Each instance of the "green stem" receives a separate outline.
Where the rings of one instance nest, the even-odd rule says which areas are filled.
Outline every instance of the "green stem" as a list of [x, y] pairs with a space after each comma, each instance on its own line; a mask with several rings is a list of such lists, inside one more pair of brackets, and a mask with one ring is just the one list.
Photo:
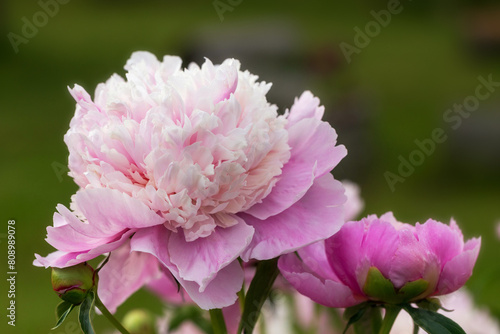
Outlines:
[[239, 301], [240, 310], [242, 311], [244, 307], [245, 303], [245, 288], [244, 283], [240, 291], [237, 293]]
[[241, 334], [242, 330], [244, 334], [248, 334], [252, 333], [260, 314], [261, 309], [264, 303], [269, 296], [274, 282], [279, 273], [277, 266], [278, 259], [277, 258], [269, 260], [261, 261], [257, 266], [257, 270], [248, 290], [245, 298], [245, 302], [239, 327], [237, 334]]
[[104, 305], [100, 299], [99, 298], [97, 294], [96, 295], [95, 300], [95, 304], [96, 306], [102, 313], [113, 325], [120, 333], [125, 334], [130, 334], [121, 324], [109, 311]]
[[209, 311], [214, 334], [227, 334], [226, 324], [225, 323], [223, 314], [221, 309], [211, 309]]
[[382, 324], [379, 334], [389, 334], [392, 327], [401, 309], [401, 307], [396, 305], [389, 305], [385, 307], [386, 309], [385, 315]]

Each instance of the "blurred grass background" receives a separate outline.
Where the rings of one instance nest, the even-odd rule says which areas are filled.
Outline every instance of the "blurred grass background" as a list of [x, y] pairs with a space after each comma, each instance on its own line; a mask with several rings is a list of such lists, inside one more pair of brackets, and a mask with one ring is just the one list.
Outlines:
[[[391, 16], [391, 22], [347, 63], [339, 45], [342, 41], [354, 45], [355, 27], [362, 29], [375, 18], [369, 12], [387, 9], [387, 1], [358, 0], [339, 4], [325, 1], [291, 2], [242, 1], [220, 17], [211, 1], [73, 1], [59, 5], [59, 11], [15, 52], [7, 36], [11, 32], [22, 36], [23, 16], [33, 23], [33, 15], [43, 10], [36, 1], [0, 0], [0, 94], [1, 116], [0, 128], [2, 160], [0, 165], [2, 226], [0, 232], [2, 268], [6, 268], [6, 245], [7, 219], [15, 219], [17, 230], [17, 323], [15, 328], [8, 326], [2, 311], [1, 333], [48, 333], [54, 323], [53, 309], [59, 300], [50, 289], [50, 271], [32, 267], [33, 253], [47, 254], [53, 249], [43, 240], [57, 203], [69, 204], [70, 198], [77, 188], [64, 169], [68, 154], [63, 138], [74, 111], [74, 103], [65, 87], [78, 83], [90, 92], [113, 73], [124, 74], [123, 65], [134, 50], [149, 50], [160, 58], [165, 54], [180, 55], [184, 60], [201, 62], [205, 55], [217, 63], [230, 56], [241, 59], [243, 68], [274, 84], [268, 97], [284, 111], [304, 89], [310, 89], [325, 105], [328, 119], [339, 133], [339, 142], [346, 144], [350, 155], [334, 170], [337, 179], [347, 178], [360, 184], [366, 204], [365, 214], [393, 211], [400, 221], [423, 222], [430, 217], [447, 222], [454, 216], [467, 238], [482, 235], [483, 244], [474, 275], [467, 284], [479, 304], [487, 306], [495, 316], [500, 317], [500, 266], [498, 259], [500, 242], [494, 227], [500, 219], [500, 91], [496, 91], [454, 131], [443, 120], [444, 111], [474, 94], [480, 76], [492, 75], [495, 81], [500, 81], [500, 11], [487, 2], [401, 1], [402, 13]], [[413, 140], [428, 138], [436, 127], [444, 128], [448, 137], [403, 183], [397, 183], [393, 193], [384, 178], [385, 171], [397, 173], [400, 155], [406, 158], [417, 148]], [[160, 313], [160, 303], [145, 292], [140, 292], [119, 309], [118, 318], [132, 307], [147, 306]], [[4, 311], [8, 302], [6, 284], [2, 279], [0, 305]], [[68, 326], [53, 333], [79, 333], [70, 321]], [[104, 319], [97, 319], [98, 334], [110, 328]]]

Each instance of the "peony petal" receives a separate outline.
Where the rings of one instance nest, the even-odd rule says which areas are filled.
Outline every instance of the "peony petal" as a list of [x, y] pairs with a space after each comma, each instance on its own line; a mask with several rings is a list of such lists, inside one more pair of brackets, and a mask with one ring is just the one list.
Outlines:
[[242, 260], [247, 261], [251, 258], [261, 260], [273, 258], [286, 253], [292, 252], [300, 248], [329, 237], [339, 230], [344, 221], [342, 205], [346, 199], [342, 185], [339, 181], [334, 180], [333, 176], [329, 173], [317, 179], [304, 197], [292, 207], [278, 215], [269, 218], [265, 220], [260, 220], [250, 215], [244, 214], [239, 215], [248, 224], [255, 228], [255, 234], [247, 250], [241, 254]]
[[339, 232], [329, 239], [325, 241], [325, 246], [328, 259], [333, 270], [340, 280], [358, 294], [363, 295], [362, 288], [364, 284], [368, 270], [371, 266], [375, 266], [387, 278], [391, 269], [391, 259], [393, 259], [399, 245], [399, 237], [397, 232], [393, 226], [385, 222], [381, 222], [376, 216], [370, 216], [360, 221], [346, 223]]
[[289, 129], [289, 144], [291, 148], [291, 158], [285, 165], [282, 170], [282, 174], [280, 179], [267, 197], [264, 198], [262, 202], [254, 205], [245, 212], [261, 220], [282, 212], [287, 209], [303, 197], [314, 182], [316, 178], [321, 176], [330, 171], [346, 156], [347, 151], [343, 145], [336, 146], [337, 135], [335, 131], [328, 123], [320, 121], [316, 119], [305, 119], [300, 121]]
[[[92, 249], [112, 241], [118, 237], [114, 235], [102, 238], [97, 238], [89, 237], [78, 232], [69, 225], [65, 217], [58, 213], [54, 213], [54, 227], [47, 227], [47, 236], [46, 241], [55, 248], [61, 251], [68, 252], [80, 252]], [[76, 216], [73, 217], [77, 220]], [[69, 214], [73, 215], [75, 214], [71, 213]]]
[[445, 264], [440, 277], [437, 288], [437, 294], [448, 294], [462, 287], [472, 274], [473, 268], [476, 262], [479, 252], [481, 244], [481, 238], [474, 238], [467, 241], [464, 247], [464, 251]]
[[189, 296], [183, 288], [179, 289], [177, 282], [174, 279], [171, 273], [167, 270], [158, 278], [147, 283], [147, 288], [153, 292], [158, 295], [168, 304], [176, 304], [193, 303]]
[[182, 232], [175, 233], [171, 233], [168, 242], [168, 249], [170, 256], [170, 261], [177, 266], [179, 272], [179, 276], [188, 281], [194, 281], [200, 285], [200, 292], [203, 292], [207, 285], [216, 275], [220, 270], [235, 260], [239, 255], [249, 244], [254, 233], [254, 228], [247, 225], [241, 218], [234, 216], [230, 216], [235, 220], [239, 222], [236, 225], [226, 228], [217, 227], [208, 237], [203, 238], [199, 238], [193, 241], [187, 242]]
[[278, 266], [282, 274], [298, 292], [310, 298], [317, 303], [330, 307], [349, 307], [363, 302], [365, 299], [361, 297], [357, 299], [351, 292], [350, 288], [338, 281], [318, 276], [314, 273], [294, 254], [287, 254], [280, 257]]
[[461, 253], [464, 245], [463, 240], [463, 236], [461, 232], [454, 221], [452, 220], [449, 226], [439, 222], [430, 219], [424, 224], [416, 224], [415, 228], [419, 240], [428, 250], [436, 255], [441, 264], [441, 268], [449, 261], [456, 256]]
[[303, 119], [310, 118], [314, 118], [319, 120], [323, 117], [324, 111], [324, 106], [319, 106], [320, 100], [316, 97], [309, 91], [304, 91], [298, 99], [296, 98], [290, 110], [288, 117], [288, 127], [290, 127], [298, 122]]
[[[101, 237], [113, 235], [127, 228], [142, 228], [162, 224], [165, 220], [158, 215], [139, 200], [131, 197], [119, 191], [110, 189], [85, 189], [77, 192], [74, 201], [83, 215], [88, 220], [87, 224], [73, 219], [67, 222], [78, 232], [91, 237]], [[65, 216], [66, 213], [60, 213]]]
[[300, 249], [297, 252], [304, 263], [311, 271], [313, 273], [320, 277], [337, 281], [339, 280], [331, 267], [326, 254], [325, 245], [325, 241], [320, 241]]
[[412, 229], [408, 228], [403, 228], [398, 231], [399, 237], [399, 246], [390, 262], [391, 266], [387, 274], [386, 278], [390, 279], [394, 286], [399, 289], [407, 283], [423, 278], [423, 274], [429, 266], [433, 266], [433, 257], [428, 257], [425, 247], [418, 241]]
[[200, 286], [196, 283], [191, 281], [187, 281], [181, 278], [176, 273], [172, 272], [173, 275], [186, 290], [192, 300], [200, 307], [205, 310], [226, 307], [234, 304], [238, 297], [237, 294], [241, 289], [243, 283], [244, 273], [238, 261], [234, 261], [218, 272], [217, 276], [207, 285], [203, 292], [200, 292]]
[[107, 243], [89, 250], [78, 252], [70, 252], [58, 251], [51, 253], [45, 257], [35, 254], [36, 260], [32, 263], [36, 266], [44, 266], [45, 268], [52, 267], [62, 268], [75, 265], [95, 258], [103, 254], [114, 250], [126, 241], [137, 230], [128, 230], [120, 236], [120, 238], [115, 241]]
[[130, 243], [127, 242], [117, 249], [111, 252], [109, 260], [99, 272], [99, 278], [98, 293], [101, 300], [110, 312], [114, 313], [117, 307], [123, 303], [126, 299], [148, 282], [159, 277], [161, 273], [159, 269], [159, 264], [156, 258], [150, 254], [130, 251]]
[[201, 293], [200, 290], [200, 285], [195, 282], [186, 280], [180, 277], [177, 267], [170, 262], [167, 245], [171, 232], [162, 226], [156, 226], [145, 229], [139, 230], [131, 240], [131, 250], [145, 252], [154, 255], [172, 274], [176, 279], [184, 288], [194, 302], [204, 309], [219, 308], [225, 307], [233, 304], [237, 298], [237, 293], [241, 288], [244, 276], [243, 271], [236, 260], [222, 269], [217, 274]]

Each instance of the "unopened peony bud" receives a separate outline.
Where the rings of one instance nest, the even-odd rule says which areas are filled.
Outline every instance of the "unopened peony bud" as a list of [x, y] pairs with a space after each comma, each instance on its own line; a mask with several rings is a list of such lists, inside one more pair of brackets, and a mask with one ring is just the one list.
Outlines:
[[148, 312], [140, 309], [136, 309], [131, 311], [126, 314], [123, 320], [123, 326], [132, 334], [155, 334], [155, 329], [154, 319], [152, 315]]
[[61, 299], [76, 305], [80, 304], [84, 299], [90, 289], [95, 285], [97, 278], [93, 268], [86, 263], [82, 263], [74, 266], [63, 268], [52, 268], [51, 278], [53, 290], [58, 294]]

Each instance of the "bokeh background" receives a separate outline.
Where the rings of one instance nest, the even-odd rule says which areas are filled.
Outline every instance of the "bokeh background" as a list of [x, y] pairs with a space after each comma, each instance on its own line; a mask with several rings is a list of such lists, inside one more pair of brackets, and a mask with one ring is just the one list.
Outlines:
[[[478, 304], [487, 306], [496, 317], [500, 317], [500, 241], [495, 227], [500, 218], [500, 87], [496, 87], [454, 130], [443, 118], [446, 110], [474, 95], [479, 76], [500, 82], [500, 7], [493, 1], [400, 1], [400, 13], [391, 15], [390, 21], [377, 29], [372, 11], [387, 10], [389, 1], [263, 1], [251, 0], [191, 1], [61, 0], [49, 16], [38, 13], [46, 10], [36, 1], [0, 0], [0, 115], [1, 178], [0, 269], [6, 273], [7, 219], [16, 219], [17, 256], [16, 327], [7, 326], [5, 314], [8, 301], [5, 278], [0, 283], [1, 333], [48, 333], [54, 322], [53, 310], [59, 300], [51, 290], [49, 271], [31, 266], [35, 251], [44, 255], [53, 250], [45, 241], [45, 226], [52, 224], [52, 216], [58, 203], [68, 204], [77, 187], [66, 174], [67, 149], [62, 139], [74, 111], [74, 104], [66, 87], [78, 83], [90, 92], [113, 73], [124, 74], [123, 65], [134, 50], [149, 50], [161, 58], [164, 54], [180, 55], [186, 64], [209, 57], [215, 64], [230, 56], [240, 59], [243, 68], [274, 84], [267, 98], [284, 111], [303, 90], [311, 90], [326, 107], [326, 117], [339, 133], [339, 141], [347, 146], [349, 154], [334, 172], [337, 179], [348, 179], [360, 184], [366, 204], [365, 214], [393, 211], [400, 221], [423, 222], [430, 217], [446, 222], [454, 216], [467, 237], [482, 236], [483, 243], [474, 275], [467, 284]], [[406, 160], [418, 147], [414, 141], [428, 139], [435, 128], [443, 128], [447, 137], [409, 175], [391, 189], [386, 179], [386, 172], [397, 174], [401, 156]], [[141, 291], [119, 309], [118, 318], [132, 307], [145, 306], [160, 314], [162, 305], [147, 292]], [[370, 37], [347, 58], [341, 48], [344, 42], [356, 48], [357, 28], [365, 33], [368, 24]], [[68, 324], [53, 333], [79, 333], [73, 316]], [[99, 317], [96, 321], [98, 333], [105, 332], [109, 324]], [[37, 23], [36, 32], [25, 27], [26, 22]]]

